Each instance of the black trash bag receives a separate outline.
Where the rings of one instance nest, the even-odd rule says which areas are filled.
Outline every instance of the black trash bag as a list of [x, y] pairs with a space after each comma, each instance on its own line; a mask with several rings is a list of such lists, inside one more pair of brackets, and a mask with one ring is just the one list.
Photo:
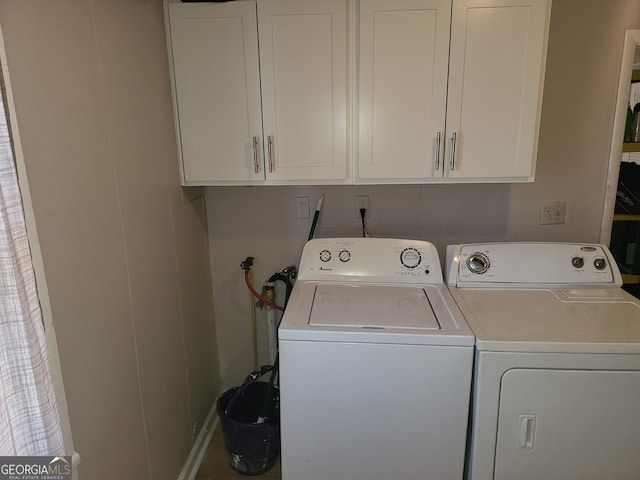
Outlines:
[[[264, 365], [261, 369], [251, 373], [241, 386], [234, 387], [226, 391], [218, 398], [216, 407], [222, 428], [225, 447], [229, 455], [231, 468], [237, 472], [246, 475], [258, 475], [271, 469], [278, 459], [280, 452], [280, 439], [279, 390], [277, 386], [256, 380], [273, 369], [272, 365]], [[265, 412], [264, 419], [259, 419], [269, 389], [270, 390]]]

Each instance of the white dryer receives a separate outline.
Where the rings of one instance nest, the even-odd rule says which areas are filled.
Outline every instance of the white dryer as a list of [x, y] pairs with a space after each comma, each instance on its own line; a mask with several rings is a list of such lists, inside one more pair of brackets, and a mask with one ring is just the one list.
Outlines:
[[620, 273], [608, 249], [600, 245], [544, 243], [503, 243], [449, 246], [447, 250], [446, 267], [447, 283], [452, 294], [476, 336], [476, 349], [472, 421], [469, 455], [468, 478], [474, 480], [599, 480], [603, 479], [628, 480], [640, 478], [640, 302], [622, 289]]
[[298, 277], [279, 329], [282, 461], [282, 480], [387, 480], [462, 479], [463, 472], [472, 368], [474, 338], [444, 284], [438, 254], [433, 244], [423, 241], [368, 238], [345, 238], [341, 239], [316, 239], [307, 243], [302, 254]]

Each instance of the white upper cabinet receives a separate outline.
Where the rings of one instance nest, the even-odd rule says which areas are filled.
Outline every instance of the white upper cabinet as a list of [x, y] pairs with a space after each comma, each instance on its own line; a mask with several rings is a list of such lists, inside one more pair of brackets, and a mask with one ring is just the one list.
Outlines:
[[178, 137], [181, 156], [181, 171], [184, 185], [201, 185], [223, 180], [244, 183], [259, 181], [264, 178], [262, 151], [262, 122], [257, 30], [256, 25], [256, 8], [254, 2], [235, 1], [224, 3], [169, 3], [168, 8], [170, 51], [172, 55]]
[[550, 8], [550, 2], [546, 0], [454, 0], [453, 5], [448, 97], [446, 126], [447, 134], [445, 178], [466, 180], [532, 181], [535, 173], [539, 121], [540, 117]]
[[392, 180], [409, 182], [426, 180], [441, 176], [441, 166], [438, 162], [438, 137], [442, 146], [445, 133], [445, 123], [451, 6], [450, 0], [360, 0], [359, 44], [359, 77], [358, 102], [359, 124], [357, 178], [374, 182]]
[[356, 183], [503, 182], [533, 181], [534, 176], [551, 0], [455, 0], [451, 1], [427, 0], [360, 0], [359, 51], [359, 130]]
[[267, 180], [345, 180], [347, 176], [347, 10], [345, 0], [302, 1], [298, 0], [259, 0], [258, 14], [264, 138], [265, 143]]
[[183, 185], [522, 182], [534, 179], [551, 0], [239, 0], [227, 2], [186, 2], [165, 0], [165, 7]]
[[347, 0], [264, 0], [254, 1], [238, 1], [222, 3], [185, 3], [167, 0], [167, 17], [173, 73], [178, 135], [181, 152], [183, 185], [290, 183], [344, 183], [350, 179], [347, 145], [348, 126], [347, 83]]

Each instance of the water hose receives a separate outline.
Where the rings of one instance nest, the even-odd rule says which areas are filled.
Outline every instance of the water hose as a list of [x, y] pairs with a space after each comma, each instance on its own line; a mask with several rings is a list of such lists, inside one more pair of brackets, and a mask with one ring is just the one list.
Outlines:
[[[285, 295], [285, 299], [283, 305], [285, 309], [293, 289], [293, 285], [292, 280], [297, 276], [297, 268], [291, 265], [274, 273], [268, 280], [263, 290], [263, 295], [268, 299], [274, 303], [276, 302], [275, 287], [275, 281], [281, 281], [284, 285], [286, 290]], [[267, 307], [267, 321], [269, 348], [269, 361], [274, 364], [277, 354], [277, 330], [280, 322], [276, 323], [276, 314], [273, 308]]]
[[[271, 397], [271, 393], [275, 379], [278, 373], [279, 353], [278, 351], [275, 360], [268, 384], [266, 393], [257, 422], [255, 423], [263, 423], [265, 420], [266, 411], [268, 407], [268, 402]], [[309, 241], [313, 238], [321, 209], [323, 200], [323, 195], [320, 195], [318, 201], [314, 215], [308, 238]], [[276, 274], [269, 281], [281, 280], [284, 281], [287, 288], [287, 294], [285, 302], [285, 307], [292, 289], [290, 277], [285, 274], [291, 275], [290, 271], [284, 272], [278, 272], [283, 273], [285, 278], [282, 278]], [[287, 267], [289, 268], [284, 270], [290, 270], [294, 267]]]
[[278, 281], [284, 282], [285, 288], [285, 299], [284, 306], [286, 307], [287, 303], [292, 292], [293, 286], [291, 279], [294, 278], [297, 273], [297, 270], [295, 266], [289, 266], [284, 269], [279, 271], [274, 274], [268, 279], [268, 283], [272, 283]]
[[[245, 282], [251, 293], [262, 302], [266, 305], [271, 307], [280, 311], [284, 311], [284, 308], [277, 305], [258, 293], [254, 288], [250, 280], [249, 275], [253, 265], [254, 257], [248, 257], [240, 264], [245, 273]], [[266, 411], [268, 406], [268, 402], [271, 396], [271, 393], [277, 372], [278, 358], [280, 354], [276, 354], [273, 369], [270, 376], [266, 393], [261, 410], [256, 423], [263, 423], [265, 420]]]
[[[269, 359], [269, 363], [273, 364], [277, 355], [278, 344], [277, 335], [276, 310], [266, 305], [266, 321]], [[275, 304], [276, 299], [275, 286], [270, 280], [263, 288], [263, 296]]]
[[[251, 306], [252, 327], [253, 345], [253, 362], [254, 370], [257, 370], [258, 364], [258, 358], [257, 335], [257, 324], [256, 313], [253, 298], [250, 293], [249, 301]], [[248, 280], [250, 284], [253, 284], [253, 271], [251, 268], [248, 273]]]
[[245, 282], [251, 293], [263, 303], [275, 309], [280, 311], [284, 311], [284, 308], [277, 305], [266, 298], [257, 292], [254, 288], [250, 280], [249, 276], [253, 263], [253, 257], [247, 257], [245, 261], [241, 263], [241, 267], [245, 273]]
[[[284, 308], [277, 305], [258, 293], [254, 288], [249, 278], [249, 274], [253, 264], [253, 257], [247, 257], [245, 261], [241, 263], [241, 267], [245, 272], [245, 282], [251, 293], [263, 303], [272, 308], [284, 312]], [[274, 363], [269, 380], [265, 397], [256, 423], [264, 423], [267, 409], [274, 383], [278, 373], [279, 355], [279, 351], [275, 357]], [[286, 287], [286, 296], [284, 305], [286, 306], [293, 287], [291, 280], [295, 274], [295, 267], [291, 266], [275, 274], [269, 279], [269, 283], [279, 280], [284, 282]], [[320, 194], [317, 204], [309, 234], [308, 240], [311, 240], [314, 236], [324, 197]], [[364, 214], [363, 216], [363, 233], [364, 231]]]

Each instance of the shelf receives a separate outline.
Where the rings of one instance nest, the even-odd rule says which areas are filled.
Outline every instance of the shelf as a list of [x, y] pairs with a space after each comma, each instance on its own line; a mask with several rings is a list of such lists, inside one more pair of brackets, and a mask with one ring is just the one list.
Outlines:
[[615, 221], [640, 221], [640, 215], [622, 214], [614, 214], [613, 219]]
[[639, 275], [622, 274], [622, 279], [624, 284], [640, 284], [640, 275]]
[[640, 142], [635, 142], [637, 143], [623, 143], [622, 151], [623, 153], [630, 152], [640, 152]]

